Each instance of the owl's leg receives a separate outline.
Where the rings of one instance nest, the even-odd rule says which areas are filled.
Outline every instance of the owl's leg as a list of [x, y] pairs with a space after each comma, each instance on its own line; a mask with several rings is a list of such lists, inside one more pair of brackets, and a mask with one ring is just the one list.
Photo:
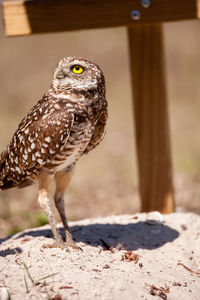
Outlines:
[[[53, 215], [52, 209], [50, 201], [50, 196], [49, 194], [50, 188], [52, 181], [52, 176], [47, 173], [42, 171], [39, 176], [39, 193], [38, 200], [44, 212], [47, 217], [51, 227], [55, 240], [56, 245], [59, 247], [63, 244], [63, 240], [56, 227], [56, 223], [55, 219]], [[48, 247], [53, 247], [54, 245], [55, 244], [51, 245], [46, 246]]]
[[65, 233], [65, 239], [66, 245], [76, 249], [80, 249], [76, 244], [73, 238], [68, 225], [65, 211], [64, 198], [65, 191], [71, 180], [74, 172], [74, 165], [73, 165], [62, 171], [57, 172], [55, 175], [54, 179], [55, 179], [56, 188], [54, 197], [55, 205], [58, 211], [62, 221], [64, 227]]

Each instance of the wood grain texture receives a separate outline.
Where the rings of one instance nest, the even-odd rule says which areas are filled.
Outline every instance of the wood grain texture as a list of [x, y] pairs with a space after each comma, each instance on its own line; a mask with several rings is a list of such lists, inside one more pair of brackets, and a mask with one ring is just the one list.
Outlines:
[[153, 25], [145, 25], [129, 27], [128, 31], [130, 48], [131, 67], [134, 102], [134, 108], [136, 132], [136, 139], [139, 168], [139, 172], [140, 190], [142, 202], [142, 211], [148, 211], [157, 210], [163, 213], [168, 213], [174, 210], [171, 157], [169, 133], [167, 102], [165, 82], [165, 68], [163, 56], [162, 31], [162, 24]]
[[[33, 0], [25, 1], [20, 1], [12, 0], [2, 2], [5, 28], [7, 36], [26, 35], [36, 33], [86, 29], [107, 27], [120, 26], [125, 26], [133, 24], [147, 23], [152, 22], [161, 22], [199, 18], [200, 16], [200, 0], [153, 0], [149, 8], [141, 7], [141, 0], [66, 0], [43, 0], [37, 1]], [[139, 10], [141, 13], [141, 19], [137, 21], [131, 19], [131, 10]]]

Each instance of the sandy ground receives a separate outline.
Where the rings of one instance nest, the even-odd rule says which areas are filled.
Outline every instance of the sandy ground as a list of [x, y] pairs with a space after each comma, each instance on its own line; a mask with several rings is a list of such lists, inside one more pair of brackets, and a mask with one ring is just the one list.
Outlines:
[[112, 216], [104, 218], [88, 219], [76, 222], [70, 222], [71, 229], [74, 237], [83, 251], [70, 250], [70, 252], [57, 248], [46, 249], [42, 245], [52, 243], [53, 239], [48, 226], [27, 230], [1, 241], [0, 250], [0, 299], [10, 299], [5, 295], [10, 293], [11, 299], [52, 299], [56, 300], [65, 299], [152, 299], [200, 299], [200, 216], [190, 213], [176, 213], [163, 216], [155, 212], [148, 214], [143, 214]]

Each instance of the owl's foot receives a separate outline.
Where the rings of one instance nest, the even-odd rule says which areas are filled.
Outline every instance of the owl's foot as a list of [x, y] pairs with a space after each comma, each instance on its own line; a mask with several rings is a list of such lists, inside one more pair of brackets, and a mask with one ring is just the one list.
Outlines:
[[67, 251], [68, 252], [70, 252], [70, 248], [74, 249], [75, 250], [79, 250], [83, 251], [81, 247], [78, 246], [74, 240], [70, 240], [65, 242], [60, 240], [58, 241], [53, 242], [55, 243], [45, 245], [42, 247], [47, 248], [60, 248]]
[[65, 242], [64, 242], [67, 246], [72, 248], [76, 250], [80, 250], [83, 251], [81, 247], [80, 248], [74, 240], [70, 231], [68, 227], [65, 229]]
[[70, 252], [70, 249], [69, 251], [67, 244], [66, 246], [65, 242], [55, 242], [57, 241], [53, 242], [52, 244], [47, 244], [43, 245], [43, 248], [60, 248], [64, 250], [64, 249], [68, 252]]
[[71, 241], [65, 242], [65, 245], [67, 245], [67, 247], [73, 248], [75, 250], [83, 251], [83, 249], [77, 245], [77, 243], [73, 240]]
[[70, 232], [68, 231], [66, 231], [66, 235], [65, 242], [64, 242], [67, 246], [72, 248], [76, 250], [80, 250], [83, 251], [81, 247], [79, 247], [75, 241], [74, 241]]

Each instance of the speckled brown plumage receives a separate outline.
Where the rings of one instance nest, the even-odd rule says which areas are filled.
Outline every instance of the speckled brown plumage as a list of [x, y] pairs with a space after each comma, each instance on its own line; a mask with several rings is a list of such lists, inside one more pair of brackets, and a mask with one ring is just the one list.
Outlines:
[[96, 64], [84, 59], [72, 57], [68, 57], [61, 60], [56, 67], [51, 88], [43, 96], [39, 101], [28, 113], [19, 125], [9, 144], [2, 153], [0, 157], [0, 189], [7, 189], [13, 187], [23, 187], [29, 185], [35, 181], [39, 181], [39, 201], [49, 219], [57, 244], [62, 244], [61, 239], [56, 229], [49, 201], [49, 186], [51, 180], [54, 176], [57, 186], [61, 186], [60, 180], [65, 182], [60, 189], [56, 188], [54, 199], [66, 231], [66, 240], [68, 238], [68, 244], [73, 243], [66, 220], [64, 209], [64, 193], [67, 185], [71, 178], [72, 171], [78, 159], [85, 153], [87, 153], [95, 147], [102, 139], [105, 133], [107, 117], [107, 102], [105, 96], [105, 82], [103, 74], [101, 70]]

